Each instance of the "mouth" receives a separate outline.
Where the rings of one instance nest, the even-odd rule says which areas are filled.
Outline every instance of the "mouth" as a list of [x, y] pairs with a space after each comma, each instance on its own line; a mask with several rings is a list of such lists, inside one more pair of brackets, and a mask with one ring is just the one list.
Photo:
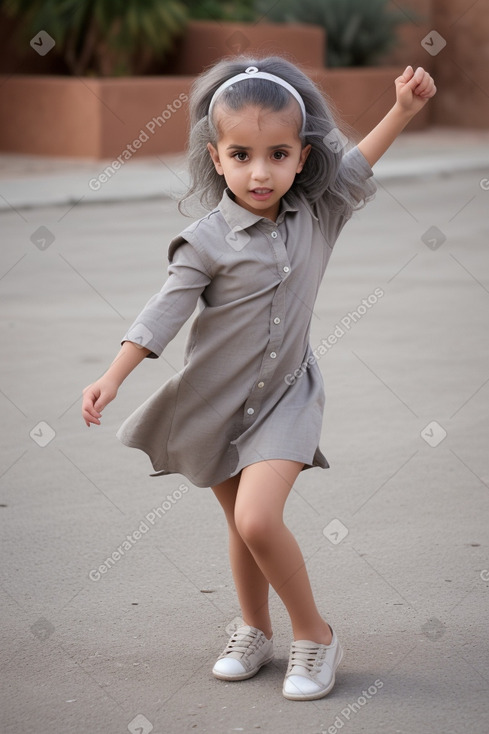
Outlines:
[[253, 198], [260, 201], [265, 200], [270, 197], [274, 190], [267, 188], [256, 188], [252, 190], [251, 189], [250, 193]]

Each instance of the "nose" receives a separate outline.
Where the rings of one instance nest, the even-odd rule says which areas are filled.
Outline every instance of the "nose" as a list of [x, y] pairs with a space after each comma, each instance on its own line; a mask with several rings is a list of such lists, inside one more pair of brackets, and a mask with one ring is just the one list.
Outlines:
[[261, 159], [255, 159], [254, 164], [252, 168], [252, 179], [261, 182], [266, 181], [269, 177], [268, 166], [266, 161]]

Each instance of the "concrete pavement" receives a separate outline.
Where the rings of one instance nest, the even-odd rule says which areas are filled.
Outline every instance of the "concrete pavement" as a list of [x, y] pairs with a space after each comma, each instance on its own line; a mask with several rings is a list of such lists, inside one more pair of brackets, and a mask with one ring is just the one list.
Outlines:
[[[423, 734], [489, 731], [487, 612], [489, 588], [488, 497], [488, 344], [489, 268], [487, 225], [489, 166], [480, 140], [471, 165], [455, 166], [463, 155], [447, 133], [443, 158], [451, 173], [439, 171], [420, 154], [420, 140], [400, 138], [389, 154], [398, 171], [412, 165], [414, 149], [424, 161], [424, 174], [380, 176], [377, 198], [348, 223], [335, 247], [312, 321], [311, 343], [315, 348], [332, 334], [343, 332], [320, 361], [327, 395], [321, 446], [332, 468], [303, 471], [287, 503], [286, 520], [302, 547], [320, 610], [336, 629], [346, 650], [333, 692], [319, 702], [287, 702], [280, 693], [291, 638], [288, 618], [278, 597], [271, 593], [277, 659], [251, 680], [233, 684], [215, 680], [210, 671], [240, 614], [227, 561], [226, 524], [211, 491], [195, 488], [181, 475], [153, 478], [146, 455], [120, 445], [114, 434], [123, 419], [180, 366], [188, 323], [158, 360], [147, 360], [130, 376], [104, 414], [102, 427], [85, 428], [80, 416], [80, 391], [107, 368], [129, 323], [165, 278], [167, 242], [185, 225], [165, 187], [138, 200], [139, 174], [112, 201], [73, 203], [75, 172], [70, 162], [9, 160], [10, 177], [2, 173], [0, 191], [9, 203], [0, 215], [3, 237], [0, 275], [2, 354], [0, 377], [3, 435], [0, 457], [0, 518], [2, 522], [2, 692], [0, 730], [6, 734], [121, 734], [131, 732], [162, 734], [260, 732], [287, 734]], [[361, 304], [378, 288], [383, 292], [369, 309]], [[98, 169], [82, 162], [84, 181]], [[65, 176], [65, 190], [60, 192], [56, 176]], [[41, 189], [57, 193], [43, 201]]]

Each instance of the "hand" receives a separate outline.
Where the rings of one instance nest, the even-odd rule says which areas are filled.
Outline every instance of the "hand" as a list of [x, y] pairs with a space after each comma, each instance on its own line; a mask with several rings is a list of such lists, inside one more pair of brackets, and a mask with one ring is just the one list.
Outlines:
[[396, 103], [403, 111], [410, 112], [414, 115], [419, 112], [429, 99], [434, 96], [437, 90], [433, 79], [428, 72], [421, 67], [418, 67], [415, 72], [412, 66], [407, 66], [402, 75], [395, 79], [396, 93]]
[[109, 402], [110, 402], [116, 397], [119, 385], [115, 381], [103, 377], [85, 388], [83, 391], [82, 412], [82, 416], [88, 428], [91, 423], [100, 425], [101, 412]]

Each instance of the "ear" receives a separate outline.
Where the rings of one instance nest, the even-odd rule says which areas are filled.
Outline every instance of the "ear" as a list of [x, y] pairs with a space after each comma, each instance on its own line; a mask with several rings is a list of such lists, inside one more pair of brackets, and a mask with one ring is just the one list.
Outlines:
[[207, 145], [207, 150], [208, 150], [216, 170], [219, 175], [223, 175], [223, 170], [222, 166], [220, 162], [219, 154], [216, 148], [209, 142]]
[[302, 149], [300, 158], [296, 171], [296, 173], [300, 173], [302, 170], [307, 159], [312, 148], [313, 147], [309, 144]]

